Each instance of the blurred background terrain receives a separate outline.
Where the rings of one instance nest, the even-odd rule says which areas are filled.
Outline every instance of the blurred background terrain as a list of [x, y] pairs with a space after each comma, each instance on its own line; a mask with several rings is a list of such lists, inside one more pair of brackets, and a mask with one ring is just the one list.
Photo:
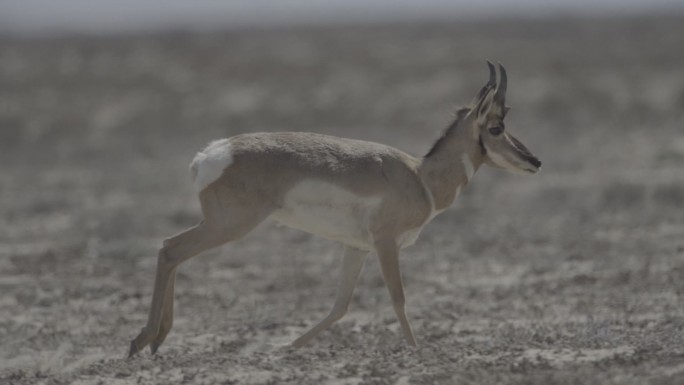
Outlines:
[[[529, 1], [517, 8], [493, 0], [476, 9], [465, 2], [432, 1], [424, 8], [407, 1], [393, 7], [384, 1], [316, 6], [306, 1], [289, 1], [269, 9], [270, 2], [235, 2], [230, 10], [204, 0], [191, 11], [173, 1], [163, 11], [141, 3], [101, 9], [77, 0], [52, 3], [10, 0], [0, 5], [0, 359], [0, 383], [90, 384], [207, 383], [349, 384], [470, 383], [474, 384], [675, 383], [684, 375], [684, 129], [684, 13], [671, 2], [580, 2], [574, 7]], [[542, 173], [526, 178], [483, 167], [452, 208], [435, 219], [401, 258], [409, 312], [420, 345], [416, 350], [405, 347], [375, 260], [369, 257], [347, 316], [304, 349], [294, 351], [284, 346], [325, 315], [333, 301], [341, 247], [290, 229], [264, 225], [245, 238], [186, 262], [177, 273], [175, 327], [156, 357], [142, 354], [129, 361], [121, 360], [147, 316], [158, 247], [162, 239], [196, 223], [201, 217], [186, 167], [196, 151], [213, 139], [254, 131], [309, 131], [386, 143], [418, 156], [426, 152], [461, 104], [467, 103], [487, 78], [485, 59], [503, 62], [509, 74], [507, 127], [543, 161]]]

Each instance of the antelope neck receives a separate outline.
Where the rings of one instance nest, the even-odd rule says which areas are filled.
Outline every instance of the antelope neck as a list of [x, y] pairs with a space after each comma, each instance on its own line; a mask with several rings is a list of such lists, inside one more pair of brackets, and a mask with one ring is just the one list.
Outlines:
[[433, 152], [424, 158], [420, 166], [420, 175], [432, 196], [434, 204], [434, 210], [442, 210], [451, 205], [460, 191], [465, 187], [484, 161], [484, 155], [481, 150], [477, 138], [472, 138], [465, 132], [455, 132], [443, 139], [446, 143], [440, 146]]

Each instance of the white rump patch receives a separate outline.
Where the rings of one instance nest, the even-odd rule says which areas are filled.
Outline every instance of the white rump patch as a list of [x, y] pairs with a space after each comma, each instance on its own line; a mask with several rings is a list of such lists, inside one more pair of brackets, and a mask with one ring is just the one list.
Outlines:
[[461, 159], [466, 175], [467, 180], [469, 181], [472, 177], [475, 171], [474, 166], [471, 160], [467, 154], [462, 154]]
[[196, 191], [199, 192], [218, 179], [226, 168], [232, 163], [233, 159], [231, 144], [228, 139], [221, 139], [212, 142], [203, 150], [197, 153], [190, 165], [190, 169]]

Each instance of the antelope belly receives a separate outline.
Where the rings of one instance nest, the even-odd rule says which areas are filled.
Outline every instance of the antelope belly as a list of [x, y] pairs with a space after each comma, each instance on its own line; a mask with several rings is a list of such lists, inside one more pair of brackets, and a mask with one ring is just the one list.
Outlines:
[[285, 196], [282, 207], [275, 211], [271, 216], [271, 220], [284, 225], [360, 248], [367, 249], [372, 249], [372, 237], [369, 231], [370, 219], [377, 210], [381, 201], [380, 197], [362, 197], [329, 183], [317, 181], [304, 181], [292, 188]]

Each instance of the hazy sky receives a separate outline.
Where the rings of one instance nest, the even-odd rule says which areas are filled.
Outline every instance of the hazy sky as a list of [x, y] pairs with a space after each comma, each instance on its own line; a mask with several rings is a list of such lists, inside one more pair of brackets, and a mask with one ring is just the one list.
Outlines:
[[637, 13], [647, 11], [661, 11], [673, 8], [684, 9], [684, 0], [460, 0], [117, 0], [113, 1], [81, 0], [0, 0], [0, 31], [28, 33], [81, 32], [111, 32], [152, 30], [168, 28], [210, 29], [220, 27], [298, 23], [315, 24], [356, 21], [408, 20], [489, 17], [505, 15], [526, 15], [538, 17], [560, 13], [589, 14]]

